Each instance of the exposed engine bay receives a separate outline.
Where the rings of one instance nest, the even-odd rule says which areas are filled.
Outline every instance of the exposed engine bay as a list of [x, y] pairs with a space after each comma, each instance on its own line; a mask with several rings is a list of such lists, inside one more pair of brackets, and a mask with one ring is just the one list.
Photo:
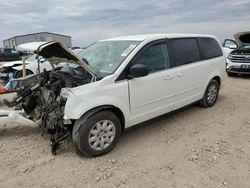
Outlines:
[[230, 54], [235, 55], [250, 55], [250, 48], [246, 48], [242, 47], [244, 48], [239, 48], [232, 51]]
[[236, 43], [237, 43], [238, 47], [238, 48], [232, 51], [231, 54], [234, 55], [250, 55], [250, 32], [242, 32], [238, 33], [234, 35]]
[[43, 131], [48, 133], [51, 135], [52, 147], [52, 153], [56, 154], [60, 141], [61, 141], [71, 135], [72, 121], [67, 124], [63, 121], [64, 110], [64, 106], [67, 100], [60, 96], [61, 88], [70, 88], [75, 87], [86, 84], [91, 82], [92, 76], [88, 73], [81, 67], [72, 68], [68, 66], [64, 66], [50, 72], [44, 71], [41, 77], [40, 83], [34, 83], [30, 86], [19, 92], [17, 98], [10, 102], [11, 101], [4, 100], [4, 102], [7, 106], [12, 107], [20, 108], [24, 110], [26, 116], [30, 119], [34, 121], [41, 119], [41, 127]]
[[[67, 62], [63, 67], [58, 67], [49, 72], [45, 70], [40, 74], [29, 77], [26, 81], [29, 82], [23, 90], [17, 92], [17, 97], [11, 101], [5, 100], [3, 101], [5, 105], [24, 111], [24, 117], [34, 122], [41, 121], [40, 126], [44, 133], [50, 134], [52, 155], [56, 153], [62, 140], [66, 139], [71, 134], [74, 122], [71, 121], [65, 122], [63, 118], [64, 114], [64, 108], [66, 103], [66, 99], [60, 95], [62, 88], [71, 88], [86, 84], [95, 81], [96, 77], [89, 71], [87, 63], [81, 66], [84, 62], [73, 56], [70, 51], [65, 48], [59, 43], [53, 42], [43, 48], [38, 49], [38, 53], [51, 62], [54, 63]], [[88, 68], [84, 68], [85, 65]], [[79, 64], [75, 62], [80, 62]]]

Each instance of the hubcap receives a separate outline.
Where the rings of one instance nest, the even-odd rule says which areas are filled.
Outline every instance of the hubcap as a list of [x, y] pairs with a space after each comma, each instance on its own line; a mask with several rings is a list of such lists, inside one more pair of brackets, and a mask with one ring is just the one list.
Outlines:
[[217, 88], [215, 84], [211, 84], [209, 88], [208, 87], [207, 100], [210, 105], [214, 103], [216, 99], [217, 95]]
[[98, 151], [103, 150], [109, 146], [111, 144], [115, 137], [115, 134], [116, 132], [114, 123], [109, 120], [102, 120], [98, 122], [97, 122], [92, 128], [89, 134], [89, 139], [88, 137], [89, 144], [91, 148]]

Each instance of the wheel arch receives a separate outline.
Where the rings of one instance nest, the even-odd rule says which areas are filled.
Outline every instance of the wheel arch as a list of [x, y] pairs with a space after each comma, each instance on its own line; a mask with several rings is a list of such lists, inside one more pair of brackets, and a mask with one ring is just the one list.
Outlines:
[[210, 80], [216, 80], [218, 83], [220, 88], [221, 84], [221, 78], [219, 76], [215, 76]]
[[95, 107], [91, 109], [86, 112], [78, 119], [76, 121], [74, 124], [72, 132], [72, 138], [75, 143], [78, 139], [79, 134], [79, 130], [82, 124], [83, 123], [87, 121], [88, 119], [89, 118], [98, 112], [105, 110], [108, 110], [114, 113], [119, 119], [121, 123], [121, 131], [122, 133], [125, 129], [125, 118], [124, 114], [121, 109], [115, 106], [111, 105], [103, 105], [101, 106]]
[[219, 83], [219, 86], [221, 86], [222, 82], [224, 79], [223, 80], [223, 75], [221, 75], [219, 71], [215, 71], [210, 74], [209, 75], [206, 80], [204, 84], [203, 90], [203, 94], [205, 92], [208, 85], [210, 81], [214, 79], [215, 80]]

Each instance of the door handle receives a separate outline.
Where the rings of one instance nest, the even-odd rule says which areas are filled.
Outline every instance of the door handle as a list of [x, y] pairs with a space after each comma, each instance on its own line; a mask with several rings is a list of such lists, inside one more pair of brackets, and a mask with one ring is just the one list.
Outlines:
[[181, 77], [185, 75], [185, 73], [183, 72], [181, 72], [176, 75], [179, 77]]
[[174, 78], [174, 76], [172, 75], [168, 75], [164, 77], [164, 80], [169, 80]]

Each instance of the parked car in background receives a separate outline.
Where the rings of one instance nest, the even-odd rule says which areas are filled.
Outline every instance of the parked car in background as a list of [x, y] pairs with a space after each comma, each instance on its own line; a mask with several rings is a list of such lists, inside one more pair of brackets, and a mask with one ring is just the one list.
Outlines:
[[2, 49], [4, 50], [0, 51], [0, 61], [11, 61], [20, 60], [21, 58], [20, 53], [14, 49], [6, 48], [7, 49]]
[[236, 40], [226, 39], [224, 42], [223, 47], [228, 49], [230, 52], [227, 57], [226, 60], [226, 69], [228, 76], [235, 76], [239, 74], [246, 74], [250, 75], [250, 32], [241, 32], [234, 35], [235, 39]]
[[[29, 43], [21, 44], [16, 47], [16, 50], [21, 54], [26, 55], [28, 54], [26, 61], [25, 59], [26, 75], [36, 74], [38, 66], [36, 56], [34, 53], [35, 50], [41, 45], [47, 43], [45, 42], [31, 42]], [[3, 64], [1, 69], [0, 70], [0, 79], [7, 83], [9, 80], [14, 78], [14, 79], [22, 77], [22, 70], [23, 68], [22, 64], [22, 60], [17, 60], [19, 61], [11, 61]], [[41, 59], [41, 71], [45, 68], [49, 70], [51, 70], [52, 67], [49, 62], [45, 62], [44, 59]]]
[[[23, 69], [22, 60], [18, 60], [20, 61], [14, 61], [8, 62], [3, 64], [1, 69], [0, 72], [0, 79], [3, 79], [7, 83], [10, 79], [15, 78], [14, 79], [23, 77]], [[38, 66], [37, 55], [33, 53], [33, 55], [30, 55], [25, 61], [26, 75], [28, 75], [37, 74], [38, 70]], [[45, 42], [32, 42], [31, 43], [21, 44], [16, 48], [23, 51], [30, 50], [34, 51], [38, 48], [37, 47], [43, 44], [45, 44]], [[44, 69], [48, 70], [46, 71], [51, 71], [53, 67], [52, 66], [49, 62], [44, 59], [45, 58], [40, 57], [40, 72], [43, 72]], [[85, 49], [77, 49], [71, 50], [76, 54], [77, 54], [83, 51]], [[62, 62], [59, 66], [63, 66], [66, 64]]]
[[[42, 115], [42, 126], [51, 134], [52, 152], [56, 153], [61, 141], [71, 135], [77, 148], [83, 155], [91, 157], [105, 154], [114, 148], [122, 131], [129, 127], [183, 107], [192, 103], [198, 102], [202, 107], [211, 107], [216, 103], [220, 88], [225, 76], [225, 58], [221, 47], [217, 40], [214, 36], [193, 34], [151, 34], [145, 35], [119, 37], [100, 41], [95, 43], [80, 53], [76, 55], [59, 43], [52, 42], [40, 48], [39, 54], [45, 59], [56, 65], [60, 62], [67, 60], [67, 62], [78, 66], [62, 67], [49, 72], [45, 71], [38, 87], [37, 83], [33, 83], [24, 94], [17, 97], [17, 101], [5, 102], [9, 107], [21, 102], [27, 116], [16, 119], [11, 119], [13, 112], [4, 111], [0, 116], [0, 122], [6, 123], [6, 116], [9, 122], [20, 121], [26, 119], [25, 123], [38, 122]], [[15, 114], [15, 118], [22, 115]]]
[[[1, 72], [4, 73], [8, 74], [8, 77], [11, 78], [18, 78], [22, 77], [22, 69], [23, 71], [22, 61], [20, 60], [18, 61], [14, 61], [3, 64], [3, 66]], [[37, 57], [36, 59], [37, 55], [35, 54], [33, 54], [25, 60], [26, 73], [27, 75], [36, 74], [38, 68]], [[53, 68], [52, 67], [50, 63], [41, 58], [40, 65], [41, 70], [45, 69], [44, 68], [49, 71]]]

